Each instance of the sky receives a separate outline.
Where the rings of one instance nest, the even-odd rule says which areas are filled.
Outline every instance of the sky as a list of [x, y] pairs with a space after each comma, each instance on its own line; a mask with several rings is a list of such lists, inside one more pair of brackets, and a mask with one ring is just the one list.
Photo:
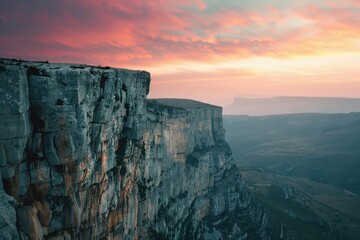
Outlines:
[[129, 0], [0, 0], [0, 57], [13, 58], [28, 60], [45, 60], [53, 62], [80, 63], [150, 71], [152, 78], [149, 98], [189, 98], [221, 105], [227, 105], [236, 97], [305, 96], [360, 97], [360, 0], [175, 0], [153, 0], [149, 1]]

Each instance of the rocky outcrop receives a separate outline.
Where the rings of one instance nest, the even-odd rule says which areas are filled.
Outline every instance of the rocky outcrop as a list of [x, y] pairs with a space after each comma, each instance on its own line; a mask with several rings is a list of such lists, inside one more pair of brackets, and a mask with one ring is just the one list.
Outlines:
[[7, 213], [0, 220], [0, 233], [6, 232], [5, 239], [106, 239], [210, 239], [242, 237], [252, 239], [266, 239], [265, 225], [266, 217], [260, 209], [256, 207], [246, 191], [236, 168], [232, 162], [230, 149], [224, 140], [221, 108], [192, 101], [176, 100], [145, 100], [149, 90], [150, 76], [148, 72], [82, 65], [56, 64], [25, 62], [2, 59], [0, 63], [0, 165], [3, 190], [0, 194], [7, 197], [1, 199], [1, 211]]
[[16, 211], [15, 213], [16, 202], [14, 198], [6, 194], [2, 188], [1, 177], [0, 180], [0, 232], [0, 239], [17, 239], [19, 238], [16, 227]]
[[141, 182], [146, 184], [141, 206], [145, 209], [161, 209], [158, 211], [145, 214], [145, 223], [150, 223], [149, 228], [167, 239], [226, 239], [232, 237], [234, 225], [238, 226], [244, 234], [248, 233], [249, 239], [258, 239], [265, 238], [265, 233], [262, 225], [267, 221], [260, 209], [255, 209], [254, 204], [245, 189], [238, 170], [232, 163], [230, 148], [224, 140], [224, 131], [222, 125], [222, 108], [187, 100], [164, 100], [150, 100], [148, 104], [149, 116], [144, 136], [145, 148], [145, 161], [141, 168]]

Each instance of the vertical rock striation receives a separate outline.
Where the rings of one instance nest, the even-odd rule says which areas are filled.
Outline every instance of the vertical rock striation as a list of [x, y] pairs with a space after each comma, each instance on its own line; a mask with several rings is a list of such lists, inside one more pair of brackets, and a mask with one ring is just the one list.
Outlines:
[[[240, 177], [239, 172], [232, 161], [230, 148], [224, 139], [224, 132], [222, 120], [222, 108], [189, 100], [160, 99], [148, 101], [148, 118], [144, 134], [145, 156], [139, 168], [138, 185], [142, 186], [140, 193], [139, 216], [139, 223], [148, 229], [141, 229], [157, 239], [240, 239], [240, 237], [252, 239], [266, 239], [266, 233], [264, 229], [266, 218], [261, 209], [257, 208], [246, 191]], [[233, 230], [235, 226], [241, 229], [241, 236], [235, 236]], [[142, 236], [147, 235], [143, 231]]]
[[2, 182], [0, 186], [1, 203], [0, 232], [5, 239], [149, 239], [229, 239], [237, 234], [250, 239], [266, 239], [264, 228], [266, 218], [261, 210], [255, 206], [245, 189], [236, 168], [232, 163], [230, 150], [224, 139], [221, 108], [192, 101], [176, 100], [145, 100], [149, 90], [150, 76], [148, 72], [81, 65], [51, 64], [0, 59], [0, 170]]

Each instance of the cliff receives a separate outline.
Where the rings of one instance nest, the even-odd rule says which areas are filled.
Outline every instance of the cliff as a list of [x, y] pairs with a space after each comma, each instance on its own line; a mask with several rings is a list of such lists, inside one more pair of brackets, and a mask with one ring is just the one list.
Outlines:
[[224, 238], [264, 239], [266, 218], [261, 209], [256, 207], [243, 185], [239, 173], [232, 162], [230, 149], [224, 139], [221, 108], [188, 100], [145, 100], [149, 90], [150, 76], [148, 72], [81, 65], [38, 63], [0, 59], [0, 166], [2, 183], [0, 187], [1, 202], [0, 234], [5, 239], [212, 239]]

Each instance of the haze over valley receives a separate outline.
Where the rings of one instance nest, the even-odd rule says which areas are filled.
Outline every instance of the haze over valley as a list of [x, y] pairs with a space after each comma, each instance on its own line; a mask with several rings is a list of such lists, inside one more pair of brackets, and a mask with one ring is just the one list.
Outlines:
[[281, 114], [304, 113], [341, 113], [360, 112], [360, 98], [313, 97], [304, 97], [289, 96], [285, 97], [259, 98], [235, 98], [233, 102], [229, 105], [224, 106], [224, 115], [248, 115], [253, 116], [270, 115]]
[[360, 125], [360, 112], [344, 114], [326, 114], [312, 113], [258, 116], [240, 116], [234, 115], [224, 116], [224, 125], [226, 132], [226, 139], [232, 149], [234, 160], [241, 170], [241, 174], [256, 198], [264, 205], [269, 213], [269, 230], [277, 240], [281, 235], [285, 239], [302, 239], [309, 235], [313, 239], [356, 239], [359, 233], [360, 219]]

